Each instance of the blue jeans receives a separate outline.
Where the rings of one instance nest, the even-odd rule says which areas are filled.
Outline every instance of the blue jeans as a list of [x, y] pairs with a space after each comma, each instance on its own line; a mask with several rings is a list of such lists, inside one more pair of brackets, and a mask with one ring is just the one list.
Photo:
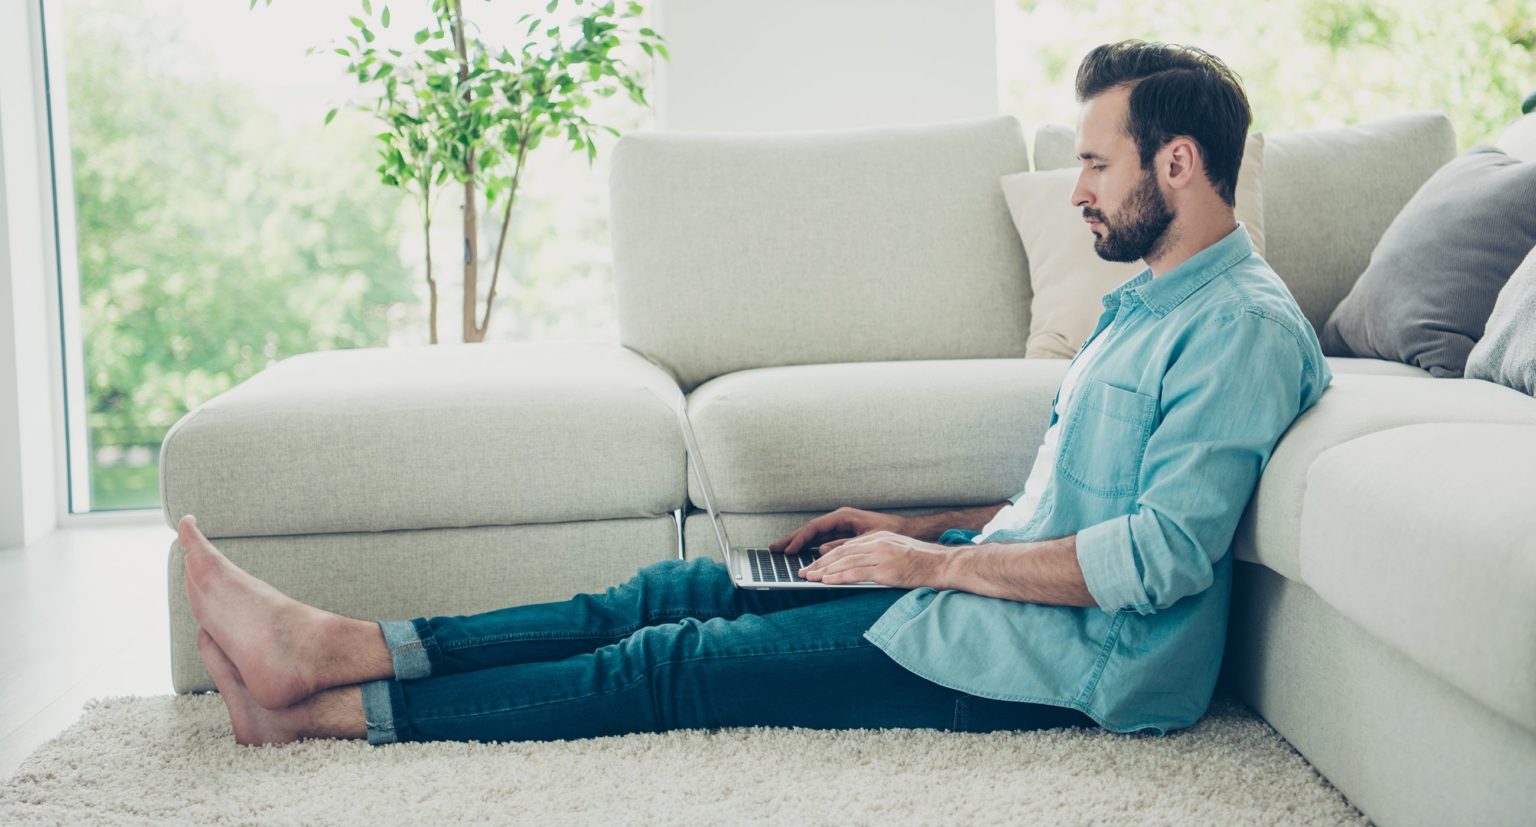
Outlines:
[[641, 568], [634, 578], [601, 594], [578, 594], [569, 600], [501, 609], [480, 614], [379, 622], [394, 660], [395, 677], [361, 685], [368, 742], [558, 740], [666, 730], [744, 726], [835, 728], [927, 728], [972, 732], [1097, 725], [1077, 710], [978, 697], [934, 683], [907, 670], [861, 636], [907, 589], [743, 590], [734, 585], [725, 566], [709, 558], [663, 561]]

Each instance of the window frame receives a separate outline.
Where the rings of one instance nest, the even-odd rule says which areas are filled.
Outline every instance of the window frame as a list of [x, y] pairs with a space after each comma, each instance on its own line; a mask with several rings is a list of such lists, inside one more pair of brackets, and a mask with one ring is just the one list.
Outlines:
[[60, 33], [48, 23], [62, 19], [61, 0], [35, 0], [32, 21], [36, 94], [39, 105], [38, 139], [43, 153], [46, 198], [45, 227], [53, 246], [46, 257], [50, 307], [48, 317], [54, 395], [55, 491], [58, 528], [148, 523], [162, 520], [160, 508], [92, 510], [90, 444], [85, 412], [88, 408], [84, 369], [79, 262], [69, 123], [67, 75], [63, 70], [67, 57]]

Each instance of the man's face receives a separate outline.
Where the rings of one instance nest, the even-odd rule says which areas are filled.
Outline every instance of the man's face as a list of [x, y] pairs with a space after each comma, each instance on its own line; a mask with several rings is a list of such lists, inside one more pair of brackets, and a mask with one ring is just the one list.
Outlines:
[[1146, 258], [1162, 241], [1175, 216], [1159, 185], [1155, 172], [1142, 170], [1137, 146], [1123, 128], [1128, 111], [1129, 90], [1119, 86], [1092, 98], [1085, 104], [1079, 119], [1075, 148], [1083, 167], [1072, 195], [1073, 205], [1080, 207], [1095, 239], [1095, 252], [1104, 260], [1128, 262]]

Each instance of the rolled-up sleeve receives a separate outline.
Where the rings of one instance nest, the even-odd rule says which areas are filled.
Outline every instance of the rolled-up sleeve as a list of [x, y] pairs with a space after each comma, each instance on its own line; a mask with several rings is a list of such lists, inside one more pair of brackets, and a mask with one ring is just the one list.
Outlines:
[[1258, 312], [1244, 311], [1215, 323], [1194, 340], [1165, 373], [1161, 390], [1160, 417], [1149, 436], [1139, 474], [1135, 511], [1087, 527], [1076, 534], [1076, 554], [1089, 593], [1106, 613], [1128, 609], [1149, 615], [1212, 585], [1214, 564], [1229, 551], [1236, 527], [1276, 443], [1304, 408], [1313, 369], [1290, 327]]

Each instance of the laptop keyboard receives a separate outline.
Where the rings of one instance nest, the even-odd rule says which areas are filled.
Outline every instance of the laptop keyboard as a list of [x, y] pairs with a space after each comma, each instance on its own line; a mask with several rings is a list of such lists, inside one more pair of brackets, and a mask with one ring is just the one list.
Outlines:
[[745, 548], [754, 577], [758, 582], [816, 582], [806, 580], [797, 573], [801, 567], [810, 565], [820, 558], [819, 547], [805, 549], [795, 555], [775, 553], [765, 548]]

